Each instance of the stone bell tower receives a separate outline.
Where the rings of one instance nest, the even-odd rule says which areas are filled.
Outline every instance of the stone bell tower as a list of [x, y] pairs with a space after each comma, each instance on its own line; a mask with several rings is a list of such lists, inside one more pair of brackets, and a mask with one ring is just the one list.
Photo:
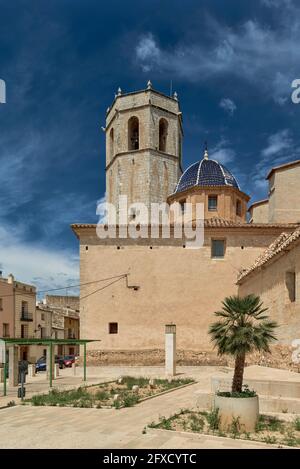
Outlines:
[[149, 209], [152, 202], [166, 202], [168, 196], [174, 192], [181, 172], [182, 137], [182, 118], [176, 92], [172, 98], [154, 90], [150, 81], [149, 81], [145, 90], [125, 94], [119, 89], [111, 107], [107, 109], [106, 122], [106, 185], [107, 201], [114, 204], [118, 211], [118, 200], [120, 195], [127, 195], [129, 204], [140, 202], [144, 203]]

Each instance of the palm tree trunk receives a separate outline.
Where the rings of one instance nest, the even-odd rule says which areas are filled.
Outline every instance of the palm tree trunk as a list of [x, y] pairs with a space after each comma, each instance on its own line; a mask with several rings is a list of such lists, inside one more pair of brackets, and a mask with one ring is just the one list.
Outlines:
[[242, 392], [243, 378], [245, 363], [245, 353], [241, 353], [236, 356], [234, 374], [232, 384], [232, 392]]

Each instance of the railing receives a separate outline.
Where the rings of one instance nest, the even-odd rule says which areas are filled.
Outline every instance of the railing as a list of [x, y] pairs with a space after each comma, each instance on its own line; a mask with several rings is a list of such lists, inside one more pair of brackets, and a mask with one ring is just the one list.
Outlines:
[[25, 311], [21, 311], [21, 315], [20, 317], [21, 321], [33, 321], [33, 314]]

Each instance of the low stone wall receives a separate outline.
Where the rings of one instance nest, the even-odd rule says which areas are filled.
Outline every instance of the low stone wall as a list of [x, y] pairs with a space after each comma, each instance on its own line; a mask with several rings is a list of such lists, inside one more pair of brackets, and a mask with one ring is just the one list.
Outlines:
[[[93, 350], [87, 352], [87, 363], [92, 366], [103, 365], [162, 366], [164, 365], [165, 357], [165, 351], [162, 349], [149, 349], [147, 350]], [[271, 347], [271, 354], [265, 353], [254, 353], [247, 356], [246, 365], [258, 364], [258, 365], [284, 369], [300, 372], [300, 365], [292, 363], [292, 354], [293, 350], [291, 347], [283, 345], [276, 345]], [[219, 357], [215, 351], [184, 350], [180, 349], [177, 352], [177, 365], [198, 366], [202, 365], [211, 366], [228, 366], [233, 367], [235, 360], [231, 357]], [[82, 357], [80, 357], [80, 364], [82, 364]]]
[[[165, 351], [162, 349], [153, 349], [151, 350], [139, 350], [135, 351], [129, 350], [120, 350], [116, 351], [108, 350], [105, 351], [95, 350], [87, 352], [87, 363], [94, 366], [101, 365], [121, 365], [150, 366], [163, 366], [165, 362]], [[177, 365], [227, 365], [227, 359], [224, 357], [218, 357], [215, 352], [207, 351], [209, 352], [203, 351], [177, 350]], [[82, 363], [82, 357], [80, 357], [80, 363]]]
[[[283, 369], [291, 371], [300, 372], [300, 364], [293, 363], [292, 358], [292, 354], [294, 350], [291, 346], [277, 344], [270, 347], [271, 353], [260, 352], [262, 353], [255, 352], [251, 354], [246, 357], [246, 366], [257, 364], [258, 365], [276, 368]], [[234, 359], [232, 357], [228, 357], [228, 366], [233, 367], [234, 363]]]

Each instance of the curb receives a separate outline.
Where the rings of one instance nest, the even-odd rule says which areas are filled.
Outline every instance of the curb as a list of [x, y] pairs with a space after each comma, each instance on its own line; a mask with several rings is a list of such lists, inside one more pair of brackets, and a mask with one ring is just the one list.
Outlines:
[[[197, 380], [192, 382], [179, 386], [160, 392], [161, 393], [151, 395], [141, 399], [133, 406], [130, 407], [132, 407], [148, 400], [176, 391], [192, 385], [198, 384]], [[96, 406], [90, 407], [86, 407], [90, 409], [94, 408], [98, 410], [104, 409], [112, 409], [119, 410], [127, 407], [123, 405], [117, 408], [114, 407], [116, 406], [110, 405], [112, 406], [108, 405], [107, 406], [103, 405], [102, 407], [98, 409]], [[69, 405], [61, 406], [57, 405], [53, 406], [45, 405], [43, 406], [36, 406], [39, 407], [63, 407], [76, 408], [81, 409], [81, 407], [74, 407], [73, 405]], [[94, 384], [86, 387], [99, 386], [106, 384], [115, 383], [115, 380], [107, 382], [98, 384]], [[24, 405], [28, 405], [33, 406], [30, 402], [25, 402]], [[42, 395], [46, 393], [42, 392], [41, 393], [37, 393], [34, 395]], [[16, 405], [21, 405], [21, 403], [16, 403]]]
[[191, 440], [198, 439], [200, 440], [203, 437], [208, 437], [220, 442], [224, 442], [225, 443], [231, 441], [246, 443], [252, 443], [262, 447], [260, 449], [267, 449], [271, 448], [278, 449], [299, 449], [299, 447], [295, 447], [278, 444], [268, 444], [257, 440], [237, 438], [235, 439], [228, 437], [222, 437], [206, 433], [187, 432], [172, 430], [168, 430], [150, 427], [146, 427], [147, 434], [154, 434], [157, 432], [168, 435], [172, 434], [173, 435], [179, 435], [184, 436]]

